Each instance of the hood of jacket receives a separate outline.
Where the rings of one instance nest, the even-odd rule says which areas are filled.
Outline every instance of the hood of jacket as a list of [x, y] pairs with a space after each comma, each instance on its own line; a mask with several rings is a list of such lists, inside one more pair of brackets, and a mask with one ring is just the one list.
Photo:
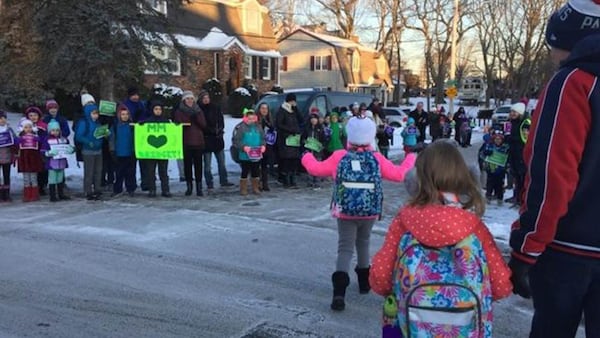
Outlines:
[[425, 245], [433, 247], [442, 247], [455, 244], [465, 238], [474, 231], [474, 229], [480, 221], [476, 215], [468, 211], [455, 206], [441, 205], [430, 205], [422, 207], [407, 207], [402, 210], [400, 214], [400, 220], [404, 227], [413, 234], [418, 241]]
[[92, 121], [91, 114], [93, 111], [98, 111], [98, 106], [94, 104], [89, 104], [84, 107], [83, 110], [85, 118]]
[[576, 44], [572, 50], [568, 58], [561, 64], [561, 68], [571, 67], [572, 68], [578, 68], [588, 73], [598, 76], [600, 75], [600, 34], [594, 34], [596, 35], [591, 35], [583, 39]]
[[292, 105], [287, 102], [285, 102], [280, 106], [289, 113], [293, 113], [294, 112], [293, 109]]

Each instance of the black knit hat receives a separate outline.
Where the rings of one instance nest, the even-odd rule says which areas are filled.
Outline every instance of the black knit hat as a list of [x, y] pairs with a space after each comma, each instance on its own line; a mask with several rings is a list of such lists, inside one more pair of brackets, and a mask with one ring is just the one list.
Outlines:
[[286, 95], [285, 102], [297, 101], [296, 100], [296, 95], [294, 93], [290, 93]]

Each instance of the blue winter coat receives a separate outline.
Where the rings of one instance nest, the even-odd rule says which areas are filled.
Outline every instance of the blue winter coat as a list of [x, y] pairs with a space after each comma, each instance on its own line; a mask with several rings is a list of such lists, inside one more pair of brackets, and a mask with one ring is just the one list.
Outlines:
[[84, 115], [83, 120], [78, 122], [77, 124], [75, 137], [76, 141], [82, 144], [82, 152], [99, 152], [102, 150], [103, 138], [96, 138], [94, 135], [95, 130], [100, 126], [99, 122], [92, 120], [91, 116], [91, 112], [99, 108], [95, 105], [86, 105], [84, 108]]
[[147, 112], [145, 103], [142, 101], [134, 102], [132, 101], [128, 98], [122, 102], [128, 109], [130, 113], [131, 117], [131, 118], [134, 122], [138, 122], [146, 120], [149, 116], [148, 112]]
[[110, 142], [109, 144], [110, 150], [114, 152], [117, 157], [129, 157], [134, 155], [134, 137], [133, 126], [129, 126], [129, 121], [125, 122], [118, 121], [111, 129]]

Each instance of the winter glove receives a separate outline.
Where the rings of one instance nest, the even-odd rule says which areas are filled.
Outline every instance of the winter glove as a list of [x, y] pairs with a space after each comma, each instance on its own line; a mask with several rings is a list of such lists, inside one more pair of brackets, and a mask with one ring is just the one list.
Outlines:
[[260, 148], [261, 154], [265, 152], [266, 150], [266, 148], [263, 144]]
[[249, 153], [251, 151], [251, 147], [247, 146], [245, 146], [244, 145], [243, 150], [245, 153]]
[[515, 258], [512, 256], [508, 264], [508, 265], [512, 272], [511, 277], [511, 281], [513, 285], [513, 293], [527, 299], [531, 298], [531, 291], [529, 283], [529, 276], [528, 276], [531, 265], [525, 262]]
[[58, 152], [55, 150], [49, 150], [46, 152], [46, 156], [50, 157], [54, 157], [54, 156], [58, 155]]

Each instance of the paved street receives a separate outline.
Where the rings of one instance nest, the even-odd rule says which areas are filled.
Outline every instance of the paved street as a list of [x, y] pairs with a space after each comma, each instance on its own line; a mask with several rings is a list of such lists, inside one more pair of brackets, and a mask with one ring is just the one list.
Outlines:
[[[182, 197], [183, 184], [172, 181], [175, 198], [150, 200], [143, 195], [92, 203], [81, 199], [68, 203], [51, 204], [44, 202], [25, 205], [19, 202], [1, 206], [4, 219], [0, 229], [0, 337], [360, 337], [377, 337], [379, 333], [379, 317], [382, 299], [375, 294], [359, 295], [354, 274], [348, 291], [346, 312], [335, 313], [330, 310], [331, 288], [330, 278], [336, 253], [335, 223], [328, 214], [330, 187], [315, 191], [304, 188], [296, 191], [277, 189], [258, 198], [237, 196], [234, 188], [203, 199]], [[531, 313], [530, 302], [515, 297], [496, 303], [495, 337], [527, 337]], [[385, 218], [377, 226], [372, 242], [372, 253], [381, 245], [385, 229], [394, 213], [407, 197], [402, 184], [385, 184]], [[466, 157], [472, 158], [475, 149], [470, 148]]]

